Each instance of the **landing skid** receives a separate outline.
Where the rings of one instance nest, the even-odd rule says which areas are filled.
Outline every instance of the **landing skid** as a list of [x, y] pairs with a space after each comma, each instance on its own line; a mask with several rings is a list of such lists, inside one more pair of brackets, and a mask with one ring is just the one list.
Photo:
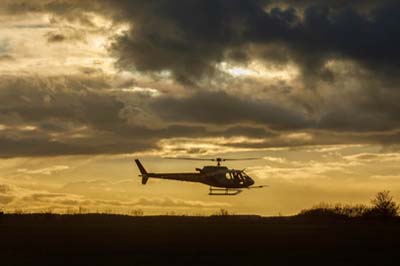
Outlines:
[[210, 187], [208, 196], [209, 195], [220, 196], [232, 196], [240, 194], [243, 191], [240, 189], [222, 188], [216, 188]]

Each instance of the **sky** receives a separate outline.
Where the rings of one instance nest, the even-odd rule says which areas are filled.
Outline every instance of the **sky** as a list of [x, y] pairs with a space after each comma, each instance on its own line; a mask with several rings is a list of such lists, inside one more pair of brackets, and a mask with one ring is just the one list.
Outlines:
[[[65, 212], [88, 211], [130, 213], [141, 210], [146, 214], [180, 214], [203, 215], [212, 214], [224, 209], [237, 214], [290, 215], [320, 203], [369, 203], [374, 194], [389, 189], [396, 200], [400, 198], [400, 4], [396, 1], [372, 0], [339, 1], [321, 0], [70, 0], [0, 0], [0, 210], [32, 212], [40, 211]], [[193, 172], [195, 168], [204, 166], [203, 162], [168, 160], [163, 157], [230, 158], [257, 157], [257, 160], [225, 162], [229, 168], [244, 169], [260, 185], [270, 185], [263, 189], [246, 191], [235, 197], [208, 197], [208, 187], [200, 184], [150, 179], [147, 185], [142, 185], [133, 159], [140, 158], [146, 169], [153, 172]]]

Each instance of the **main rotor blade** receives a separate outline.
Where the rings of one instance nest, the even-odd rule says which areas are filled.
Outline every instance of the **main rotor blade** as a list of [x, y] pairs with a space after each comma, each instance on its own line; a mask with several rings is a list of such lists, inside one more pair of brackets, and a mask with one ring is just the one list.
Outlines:
[[257, 160], [262, 159], [262, 157], [244, 158], [223, 158], [219, 157], [215, 158], [202, 158], [184, 157], [163, 157], [164, 159], [168, 159], [185, 160], [204, 161], [212, 161], [216, 162], [231, 161], [250, 160]]
[[263, 158], [261, 157], [256, 157], [254, 158], [241, 158], [233, 159], [235, 158], [229, 159], [223, 159], [221, 160], [228, 161], [232, 161], [247, 160], [258, 160]]
[[189, 160], [204, 161], [215, 161], [215, 159], [199, 158], [183, 157], [163, 157], [163, 159], [169, 159], [184, 160]]

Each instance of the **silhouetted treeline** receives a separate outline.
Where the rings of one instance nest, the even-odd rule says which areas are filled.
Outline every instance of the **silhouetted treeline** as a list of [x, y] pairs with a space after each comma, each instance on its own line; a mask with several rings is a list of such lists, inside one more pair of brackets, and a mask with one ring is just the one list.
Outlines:
[[397, 265], [400, 260], [400, 220], [398, 216], [399, 207], [387, 190], [377, 194], [370, 205], [335, 205], [321, 204], [309, 210], [304, 210], [294, 217], [263, 217], [255, 215], [234, 215], [223, 209], [211, 216], [143, 216], [142, 212], [133, 213], [129, 215], [74, 213], [64, 215], [49, 213], [36, 214], [8, 213], [0, 215], [0, 265], [102, 265], [106, 266], [115, 265], [211, 265], [304, 265], [346, 266], [363, 265]]
[[371, 205], [370, 206], [362, 204], [351, 205], [349, 204], [333, 204], [322, 203], [313, 207], [309, 209], [302, 210], [297, 216], [304, 217], [337, 218], [358, 218], [381, 219], [391, 219], [397, 217], [399, 213], [399, 206], [394, 200], [389, 191], [383, 191], [377, 193], [371, 201]]

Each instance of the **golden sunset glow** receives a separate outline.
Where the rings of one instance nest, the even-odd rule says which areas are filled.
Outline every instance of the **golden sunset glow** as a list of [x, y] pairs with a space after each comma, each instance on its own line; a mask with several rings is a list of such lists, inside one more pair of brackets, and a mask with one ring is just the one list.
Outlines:
[[[400, 198], [400, 147], [398, 37], [379, 38], [374, 29], [385, 23], [382, 9], [359, 4], [350, 7], [355, 13], [347, 13], [338, 6], [328, 10], [327, 17], [301, 3], [265, 1], [264, 6], [245, 7], [220, 13], [221, 18], [189, 17], [170, 11], [160, 12], [156, 2], [140, 5], [133, 1], [108, 1], [8, 0], [0, 2], [0, 210], [71, 212], [83, 207], [90, 212], [111, 210], [117, 213], [128, 213], [139, 208], [146, 214], [212, 214], [224, 207], [234, 213], [267, 215], [292, 214], [321, 202], [367, 203], [378, 190], [390, 190], [395, 198]], [[147, 170], [154, 172], [189, 172], [214, 162], [168, 160], [164, 157], [229, 158], [260, 158], [255, 160], [223, 162], [230, 168], [243, 170], [259, 184], [270, 186], [265, 189], [246, 191], [235, 197], [209, 197], [208, 187], [200, 184], [151, 179], [143, 187], [134, 159], [139, 157]], [[344, 37], [352, 38], [340, 20], [358, 13], [351, 28], [356, 40], [346, 41]], [[311, 19], [330, 23], [330, 32], [323, 31]], [[256, 19], [251, 11], [257, 8], [261, 11]]]

